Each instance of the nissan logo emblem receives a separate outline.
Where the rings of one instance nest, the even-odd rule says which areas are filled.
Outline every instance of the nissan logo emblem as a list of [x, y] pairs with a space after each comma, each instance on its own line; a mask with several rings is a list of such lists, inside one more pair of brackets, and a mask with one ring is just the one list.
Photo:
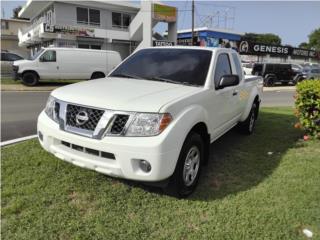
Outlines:
[[86, 123], [89, 119], [88, 113], [85, 111], [81, 111], [77, 113], [76, 117], [76, 121], [77, 125], [81, 126], [82, 125]]

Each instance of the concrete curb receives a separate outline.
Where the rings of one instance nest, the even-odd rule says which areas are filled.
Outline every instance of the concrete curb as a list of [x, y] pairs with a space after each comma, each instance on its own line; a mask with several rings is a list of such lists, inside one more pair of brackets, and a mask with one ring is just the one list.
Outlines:
[[13, 144], [24, 141], [29, 140], [35, 138], [37, 138], [37, 135], [30, 135], [32, 136], [28, 136], [20, 138], [10, 140], [3, 142], [0, 143], [0, 147], [1, 147]]
[[296, 91], [296, 87], [294, 86], [277, 86], [275, 87], [265, 87], [264, 86], [263, 91]]

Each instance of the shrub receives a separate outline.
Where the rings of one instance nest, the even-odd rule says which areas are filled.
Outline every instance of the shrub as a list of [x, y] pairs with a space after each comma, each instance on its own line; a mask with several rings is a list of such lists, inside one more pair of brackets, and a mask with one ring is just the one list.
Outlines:
[[297, 84], [297, 92], [295, 98], [296, 115], [299, 121], [294, 127], [300, 127], [305, 130], [307, 134], [313, 137], [320, 138], [320, 80], [305, 80]]

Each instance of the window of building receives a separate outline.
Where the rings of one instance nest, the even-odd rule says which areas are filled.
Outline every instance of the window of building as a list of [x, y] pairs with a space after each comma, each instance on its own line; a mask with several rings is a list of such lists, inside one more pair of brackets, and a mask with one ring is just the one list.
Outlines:
[[43, 62], [56, 62], [56, 51], [53, 50], [49, 50], [47, 51], [40, 57], [40, 61]]
[[214, 79], [215, 87], [217, 88], [219, 84], [221, 77], [225, 75], [229, 75], [232, 74], [230, 62], [228, 54], [220, 54], [218, 57], [216, 65]]
[[82, 24], [88, 24], [89, 19], [88, 18], [88, 10], [87, 8], [83, 8], [77, 7], [77, 23]]
[[91, 49], [101, 50], [101, 46], [99, 45], [91, 45]]
[[100, 25], [100, 12], [99, 10], [91, 9], [89, 10], [90, 24], [93, 25]]
[[85, 8], [77, 7], [77, 22], [78, 24], [82, 24], [100, 26], [100, 10], [91, 9]]
[[78, 44], [78, 48], [87, 49], [92, 49], [101, 50], [101, 45], [87, 44]]
[[1, 21], [1, 29], [4, 30], [8, 30], [9, 28], [9, 22], [7, 21]]
[[129, 14], [121, 13], [112, 12], [112, 26], [116, 28], [123, 28], [127, 29], [130, 24], [131, 20], [131, 16]]
[[90, 47], [90, 45], [88, 44], [78, 44], [78, 48], [89, 49]]

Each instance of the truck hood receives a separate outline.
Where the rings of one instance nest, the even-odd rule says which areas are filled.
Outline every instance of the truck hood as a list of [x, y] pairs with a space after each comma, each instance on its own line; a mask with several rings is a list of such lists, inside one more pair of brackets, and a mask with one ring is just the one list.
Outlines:
[[74, 84], [59, 88], [52, 92], [52, 96], [60, 100], [72, 103], [106, 109], [124, 111], [149, 112], [158, 112], [161, 107], [175, 99], [191, 95], [202, 90], [202, 88], [169, 83], [159, 82], [153, 81], [111, 77], [102, 79], [88, 81]]

